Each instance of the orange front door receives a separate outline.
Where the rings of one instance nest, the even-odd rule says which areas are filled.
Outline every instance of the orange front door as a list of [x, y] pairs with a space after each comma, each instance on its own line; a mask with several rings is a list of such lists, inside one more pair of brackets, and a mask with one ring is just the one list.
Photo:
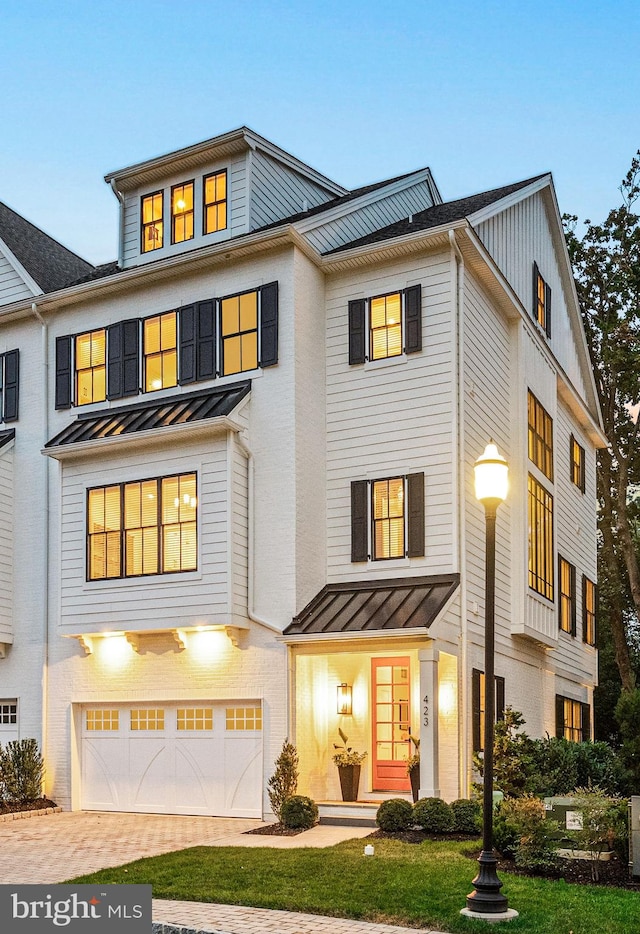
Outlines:
[[410, 745], [410, 666], [408, 657], [372, 658], [373, 728], [372, 746], [373, 752], [373, 791], [410, 791], [410, 781], [406, 771], [406, 761], [411, 754]]

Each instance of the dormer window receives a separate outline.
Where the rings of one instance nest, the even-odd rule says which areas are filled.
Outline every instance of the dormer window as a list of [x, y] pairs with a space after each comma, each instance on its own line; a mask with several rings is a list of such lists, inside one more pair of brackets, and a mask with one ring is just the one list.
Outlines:
[[194, 235], [194, 182], [190, 181], [173, 187], [171, 191], [171, 221], [172, 225], [171, 238], [171, 243], [178, 243], [193, 239]]
[[204, 204], [203, 217], [203, 233], [207, 234], [226, 229], [227, 225], [227, 173], [225, 169], [205, 177], [203, 185]]
[[162, 248], [163, 244], [163, 191], [159, 191], [143, 197], [141, 206], [142, 218], [142, 252], [145, 253]]

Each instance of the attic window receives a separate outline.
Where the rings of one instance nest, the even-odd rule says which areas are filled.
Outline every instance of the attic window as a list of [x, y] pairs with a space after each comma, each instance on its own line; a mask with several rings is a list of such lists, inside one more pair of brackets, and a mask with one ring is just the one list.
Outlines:
[[180, 243], [194, 238], [194, 182], [191, 181], [183, 184], [174, 186], [171, 191], [171, 199], [172, 243]]
[[551, 288], [541, 275], [536, 262], [533, 265], [533, 304], [532, 311], [534, 319], [537, 323], [544, 331], [547, 337], [551, 338]]
[[163, 191], [159, 191], [143, 197], [141, 202], [142, 224], [142, 252], [146, 253], [163, 247]]
[[205, 177], [203, 186], [204, 192], [204, 228], [203, 233], [207, 234], [221, 230], [226, 229], [227, 225], [227, 173], [225, 169]]

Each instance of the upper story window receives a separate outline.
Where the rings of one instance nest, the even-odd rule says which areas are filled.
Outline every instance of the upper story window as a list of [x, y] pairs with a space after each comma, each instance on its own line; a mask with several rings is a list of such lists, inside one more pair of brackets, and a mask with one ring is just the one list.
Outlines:
[[[130, 319], [78, 335], [56, 337], [56, 378], [55, 409], [134, 396], [141, 391], [150, 392], [270, 366], [278, 364], [278, 282], [272, 282], [251, 291], [222, 298], [195, 302], [178, 309], [144, 319]], [[6, 421], [17, 417], [17, 351], [0, 356], [0, 405], [5, 385]]]
[[542, 472], [549, 480], [553, 480], [553, 423], [552, 418], [529, 389], [528, 391], [528, 457]]
[[0, 355], [0, 422], [12, 422], [18, 419], [19, 360], [19, 351], [16, 349]]
[[537, 263], [533, 262], [533, 299], [532, 310], [533, 318], [545, 333], [547, 337], [551, 337], [551, 289], [540, 273]]
[[597, 603], [597, 593], [595, 583], [583, 575], [582, 582], [583, 610], [582, 614], [583, 622], [583, 641], [592, 646], [596, 646], [596, 625]]
[[77, 404], [82, 405], [106, 400], [106, 332], [104, 328], [75, 336], [75, 383]]
[[553, 498], [530, 473], [528, 479], [528, 582], [530, 588], [550, 600], [554, 600], [553, 520]]
[[590, 705], [556, 694], [556, 736], [575, 742], [582, 742], [590, 739]]
[[370, 481], [364, 480], [351, 482], [351, 558], [352, 562], [408, 557], [420, 557], [425, 555], [424, 485], [424, 472]]
[[376, 296], [366, 299], [350, 300], [348, 307], [349, 342], [349, 365], [361, 364], [368, 360], [379, 360], [422, 351], [422, 300], [421, 285], [414, 285], [403, 290]]
[[150, 252], [162, 248], [163, 244], [163, 209], [164, 195], [163, 191], [158, 191], [142, 197], [141, 205], [142, 221], [142, 236], [141, 249], [143, 253]]
[[144, 319], [143, 342], [144, 366], [144, 384], [146, 392], [155, 391], [177, 385], [177, 312], [172, 311], [164, 314]]
[[225, 169], [205, 177], [203, 181], [203, 233], [207, 234], [221, 230], [226, 229], [227, 225], [227, 173]]
[[571, 433], [570, 440], [570, 472], [571, 480], [584, 494], [586, 487], [585, 464], [585, 449], [580, 445]]
[[171, 220], [172, 224], [171, 235], [171, 243], [178, 243], [193, 239], [194, 235], [194, 182], [190, 181], [179, 185], [173, 186], [171, 190]]
[[117, 484], [88, 490], [87, 569], [87, 580], [100, 580], [170, 573], [197, 569], [197, 509], [196, 474], [186, 474], [148, 480]]
[[562, 557], [558, 555], [559, 601], [559, 626], [560, 630], [574, 636], [576, 635], [576, 568]]

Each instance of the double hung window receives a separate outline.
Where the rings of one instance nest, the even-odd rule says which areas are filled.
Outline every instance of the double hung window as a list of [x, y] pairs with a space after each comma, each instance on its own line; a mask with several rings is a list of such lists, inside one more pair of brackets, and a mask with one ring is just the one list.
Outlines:
[[[484, 740], [486, 701], [486, 681], [484, 672], [472, 668], [472, 716], [473, 738], [473, 752], [484, 752]], [[495, 721], [503, 720], [505, 709], [505, 678], [500, 676], [494, 676], [495, 690]]]
[[416, 473], [403, 476], [396, 476], [372, 481], [364, 480], [351, 482], [351, 558], [352, 562], [424, 556], [425, 550], [424, 506], [424, 473]]
[[584, 495], [586, 487], [585, 476], [585, 449], [578, 442], [572, 433], [570, 436], [570, 475], [572, 483], [580, 489]]
[[207, 234], [226, 229], [227, 225], [227, 173], [225, 169], [205, 177], [203, 181], [203, 234]]
[[542, 276], [536, 263], [534, 261], [533, 268], [533, 303], [532, 312], [534, 320], [550, 339], [551, 335], [551, 288]]
[[576, 635], [576, 568], [562, 557], [558, 555], [559, 606], [559, 626], [560, 630], [574, 636]]
[[141, 203], [142, 225], [142, 238], [141, 249], [143, 253], [147, 253], [162, 248], [163, 244], [163, 215], [164, 195], [163, 191], [158, 191], [143, 197]]
[[352, 365], [395, 357], [418, 352], [422, 349], [422, 294], [420, 285], [415, 285], [402, 290], [368, 298], [349, 301], [348, 309], [349, 341], [349, 364]]
[[597, 589], [595, 583], [583, 575], [582, 584], [583, 608], [582, 616], [583, 624], [583, 641], [589, 645], [596, 646], [597, 597]]
[[590, 708], [588, 704], [560, 695], [556, 695], [556, 736], [575, 742], [582, 742], [590, 739]]
[[194, 181], [189, 181], [171, 188], [171, 218], [172, 222], [171, 237], [171, 243], [177, 243], [193, 239], [194, 235]]

